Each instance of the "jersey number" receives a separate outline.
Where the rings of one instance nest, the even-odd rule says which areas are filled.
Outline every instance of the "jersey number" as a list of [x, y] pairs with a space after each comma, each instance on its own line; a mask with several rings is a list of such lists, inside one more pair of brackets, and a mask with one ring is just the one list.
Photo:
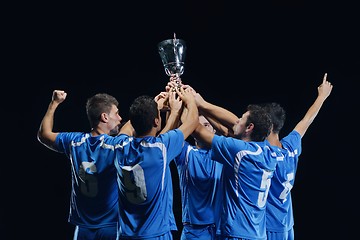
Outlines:
[[123, 176], [122, 182], [123, 182], [126, 194], [126, 197], [128, 201], [134, 204], [139, 204], [143, 202], [147, 199], [147, 193], [145, 179], [144, 172], [142, 168], [139, 164], [137, 164], [133, 166], [126, 166], [122, 167], [122, 178]]
[[95, 197], [98, 193], [98, 181], [96, 176], [92, 174], [87, 173], [84, 168], [86, 168], [93, 172], [96, 172], [96, 166], [92, 163], [93, 164], [85, 163], [85, 162], [81, 165], [80, 166], [79, 172], [80, 180], [80, 190], [82, 194], [88, 197]]
[[266, 203], [268, 194], [270, 188], [271, 182], [271, 177], [270, 177], [273, 173], [274, 172], [264, 170], [263, 172], [261, 184], [261, 189], [265, 189], [265, 191], [264, 192], [260, 192], [258, 196], [258, 206], [260, 207], [264, 207]]
[[290, 192], [293, 187], [293, 185], [289, 182], [292, 181], [294, 178], [295, 174], [294, 173], [291, 173], [287, 174], [287, 180], [281, 184], [284, 186], [284, 190], [281, 193], [279, 197], [282, 201], [283, 203], [287, 200], [287, 196]]

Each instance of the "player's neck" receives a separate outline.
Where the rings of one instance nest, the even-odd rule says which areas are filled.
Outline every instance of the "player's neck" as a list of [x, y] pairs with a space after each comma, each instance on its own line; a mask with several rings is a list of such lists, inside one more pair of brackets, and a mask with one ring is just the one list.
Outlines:
[[271, 132], [267, 138], [268, 141], [271, 145], [276, 146], [282, 148], [282, 145], [279, 138], [279, 135], [275, 133]]
[[154, 126], [151, 130], [142, 135], [134, 135], [138, 138], [143, 138], [149, 136], [151, 136], [156, 137], [157, 135], [157, 130]]
[[91, 131], [91, 135], [94, 136], [98, 136], [104, 134], [106, 134], [106, 132], [99, 128], [93, 128]]

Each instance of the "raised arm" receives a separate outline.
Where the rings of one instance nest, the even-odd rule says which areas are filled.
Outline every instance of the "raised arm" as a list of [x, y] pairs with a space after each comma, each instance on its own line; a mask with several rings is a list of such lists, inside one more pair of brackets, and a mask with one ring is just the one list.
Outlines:
[[158, 106], [158, 109], [161, 111], [168, 110], [165, 105], [167, 104], [168, 100], [168, 92], [161, 92], [156, 96], [155, 95], [154, 99]]
[[184, 116], [185, 121], [182, 122], [178, 129], [182, 131], [184, 136], [184, 139], [188, 138], [193, 132], [195, 130], [199, 123], [199, 117], [198, 110], [195, 99], [192, 89], [185, 89], [182, 87], [179, 88], [176, 88], [176, 93], [181, 99], [183, 103], [187, 110], [186, 113], [187, 113], [185, 118]]
[[199, 123], [198, 124], [196, 128], [192, 134], [192, 135], [197, 141], [201, 142], [202, 146], [205, 147], [211, 147], [212, 141], [215, 134], [213, 131], [209, 131], [206, 127]]
[[321, 84], [318, 88], [318, 95], [314, 102], [308, 110], [302, 120], [295, 126], [294, 130], [296, 131], [303, 137], [309, 127], [317, 115], [322, 106], [324, 102], [330, 94], [332, 90], [333, 86], [328, 80], [327, 82], [327, 73], [324, 74], [323, 80]]
[[39, 142], [40, 142], [47, 147], [55, 151], [56, 151], [53, 147], [54, 142], [55, 144], [56, 137], [59, 133], [53, 132], [54, 116], [56, 110], [60, 103], [61, 104], [66, 98], [67, 94], [65, 91], [59, 90], [54, 90], [53, 93], [51, 102], [50, 102], [47, 110], [42, 120], [37, 134], [37, 138]]
[[159, 134], [165, 133], [166, 132], [172, 129], [174, 129], [178, 127], [180, 123], [180, 118], [183, 107], [182, 108], [183, 105], [181, 99], [177, 96], [176, 92], [171, 91], [167, 93], [168, 97], [169, 111], [166, 112], [166, 123], [164, 127], [162, 129]]
[[206, 101], [199, 93], [197, 93], [195, 99], [196, 97], [197, 106], [198, 104], [199, 113], [205, 116], [212, 125], [217, 131], [219, 134], [227, 136], [233, 136], [233, 127], [239, 119], [235, 114], [228, 110], [224, 108], [211, 103]]
[[125, 134], [129, 136], [133, 136], [135, 135], [135, 131], [129, 119], [128, 121], [123, 124], [120, 129], [118, 135], [123, 134]]
[[[198, 93], [189, 85], [180, 85], [185, 89], [191, 89], [191, 91], [194, 95], [198, 108], [199, 114], [203, 115], [210, 123], [214, 128], [218, 134], [229, 136], [234, 136], [233, 131], [233, 127], [239, 118], [234, 114], [228, 110], [224, 108], [208, 102]], [[174, 80], [170, 80], [166, 87], [166, 91], [171, 91], [171, 89], [175, 89], [175, 85]]]

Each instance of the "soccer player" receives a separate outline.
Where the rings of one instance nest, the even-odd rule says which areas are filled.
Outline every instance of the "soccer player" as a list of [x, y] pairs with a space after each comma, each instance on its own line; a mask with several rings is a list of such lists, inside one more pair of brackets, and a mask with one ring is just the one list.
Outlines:
[[291, 191], [294, 185], [299, 157], [302, 151], [301, 141], [306, 132], [319, 112], [323, 104], [332, 91], [333, 85], [327, 79], [327, 74], [325, 74], [322, 82], [318, 89], [318, 95], [314, 102], [310, 107], [302, 119], [288, 135], [280, 140], [279, 134], [285, 122], [285, 110], [277, 103], [270, 103], [264, 104], [264, 108], [270, 115], [273, 125], [272, 131], [267, 138], [269, 144], [277, 147], [283, 152], [284, 158], [278, 163], [271, 182], [266, 209], [266, 216], [267, 240], [294, 240], [294, 221]]

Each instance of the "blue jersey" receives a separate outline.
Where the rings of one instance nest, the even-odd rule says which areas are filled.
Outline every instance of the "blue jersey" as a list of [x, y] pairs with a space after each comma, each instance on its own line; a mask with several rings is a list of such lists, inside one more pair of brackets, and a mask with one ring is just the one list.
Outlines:
[[301, 136], [297, 131], [293, 131], [287, 136], [280, 141], [283, 147], [281, 150], [284, 155], [284, 160], [279, 161], [274, 174], [269, 192], [267, 206], [267, 231], [276, 232], [288, 232], [294, 225], [292, 201], [291, 194], [291, 190], [294, 185], [295, 177], [298, 164], [298, 159], [301, 152]]
[[266, 220], [265, 212], [267, 198], [272, 176], [277, 164], [277, 155], [276, 150], [266, 145], [265, 142], [247, 142], [234, 138], [215, 135], [212, 142], [212, 158], [223, 164], [223, 179], [225, 187], [224, 209], [222, 213], [221, 224], [221, 234], [225, 237], [231, 237], [251, 239], [266, 239]]
[[117, 155], [115, 162], [118, 174], [119, 196], [120, 227], [119, 230], [120, 237], [139, 238], [147, 238], [159, 236], [177, 229], [176, 223], [173, 211], [173, 190], [170, 166], [170, 161], [180, 154], [184, 141], [184, 136], [181, 131], [176, 129], [167, 132], [156, 137], [149, 136], [142, 138], [135, 138], [124, 135], [120, 135], [116, 137], [118, 143], [115, 150]]
[[68, 221], [75, 225], [88, 228], [99, 228], [103, 227], [116, 226], [118, 221], [118, 189], [117, 184], [116, 169], [114, 165], [115, 154], [113, 144], [112, 146], [113, 137], [104, 134], [99, 136], [92, 137], [90, 133], [70, 132], [64, 132], [58, 134], [56, 139], [55, 146], [58, 151], [65, 154], [71, 160], [72, 183], [72, 187], [70, 203], [70, 211]]
[[182, 222], [199, 225], [214, 224], [218, 224], [220, 208], [223, 194], [221, 192], [223, 188], [221, 185], [222, 164], [218, 162], [211, 160], [211, 150], [207, 149], [199, 149], [194, 146], [192, 146], [186, 141], [181, 153], [175, 160], [179, 176], [179, 181], [181, 193], [182, 209]]

